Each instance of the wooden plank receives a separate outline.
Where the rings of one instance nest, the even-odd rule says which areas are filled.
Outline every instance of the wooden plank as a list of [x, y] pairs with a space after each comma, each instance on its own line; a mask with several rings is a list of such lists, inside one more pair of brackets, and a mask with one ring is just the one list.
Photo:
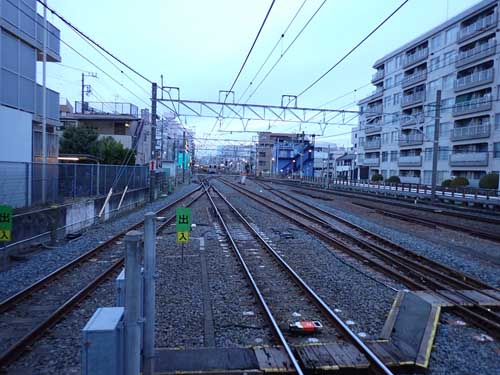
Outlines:
[[[464, 293], [463, 294], [472, 299], [478, 304], [484, 306], [500, 306], [500, 301], [493, 298], [488, 295], [472, 290], [465, 290], [460, 292]], [[491, 295], [495, 295], [496, 294], [489, 292], [491, 291], [486, 291]]]
[[371, 350], [382, 360], [385, 365], [390, 366], [398, 365], [399, 364], [398, 360], [385, 350], [384, 347], [381, 343], [374, 342], [368, 344]]
[[324, 347], [334, 359], [340, 369], [345, 368], [352, 368], [353, 364], [351, 358], [344, 351], [340, 350], [339, 351], [340, 345], [341, 344], [335, 343], [328, 343], [330, 344], [325, 344]]
[[334, 359], [323, 345], [314, 345], [309, 347], [314, 353], [315, 351], [316, 356], [318, 359], [318, 364], [317, 368], [324, 371], [329, 370], [337, 370], [340, 368], [339, 367]]
[[270, 371], [277, 368], [277, 365], [274, 359], [270, 354], [266, 347], [263, 347], [259, 348], [255, 348], [254, 350], [259, 366], [259, 368], [263, 371]]
[[436, 332], [440, 314], [441, 306], [433, 306], [431, 310], [427, 324], [417, 355], [415, 363], [418, 366], [425, 368], [427, 368], [429, 363], [432, 347]]
[[400, 351], [398, 347], [397, 347], [391, 342], [380, 342], [379, 344], [383, 347], [385, 351], [391, 354], [393, 358], [395, 358], [399, 366], [407, 366], [414, 365], [415, 363], [414, 358], [410, 358]]
[[292, 370], [293, 370], [293, 366], [291, 361], [286, 352], [282, 347], [269, 347], [266, 351], [272, 356], [276, 364], [277, 368], [282, 369], [279, 371]]
[[310, 346], [301, 346], [299, 351], [298, 351], [300, 358], [301, 362], [303, 363], [304, 367], [313, 371], [317, 369], [320, 364], [320, 362], [318, 358], [316, 352], [312, 351]]
[[368, 360], [357, 348], [352, 345], [348, 344], [344, 345], [341, 345], [338, 349], [344, 351], [351, 359], [354, 368], [367, 368], [371, 365], [370, 364]]
[[383, 339], [389, 339], [397, 317], [401, 303], [406, 292], [402, 291], [398, 291], [395, 299], [392, 306], [385, 323], [382, 330], [380, 337]]
[[437, 295], [433, 294], [430, 294], [426, 292], [420, 291], [418, 291], [412, 292], [417, 295], [424, 300], [432, 305], [447, 306], [447, 307], [452, 306], [452, 304], [441, 297]]

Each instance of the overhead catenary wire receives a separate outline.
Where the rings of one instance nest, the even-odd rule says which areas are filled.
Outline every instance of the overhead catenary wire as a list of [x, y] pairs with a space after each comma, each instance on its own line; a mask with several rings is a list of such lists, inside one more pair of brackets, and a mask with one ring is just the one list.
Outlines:
[[395, 10], [380, 23], [367, 35], [357, 44], [350, 50], [339, 60], [334, 64], [325, 72], [323, 74], [310, 84], [297, 95], [297, 98], [301, 96], [313, 87], [319, 82], [334, 69], [340, 64], [350, 55], [358, 48], [368, 39], [402, 8], [405, 5], [410, 1], [408, 0], [404, 0]]

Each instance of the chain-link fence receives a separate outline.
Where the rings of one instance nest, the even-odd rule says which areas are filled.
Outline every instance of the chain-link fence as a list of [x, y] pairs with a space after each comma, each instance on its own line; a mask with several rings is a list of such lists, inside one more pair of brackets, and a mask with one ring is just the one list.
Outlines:
[[53, 164], [10, 162], [0, 162], [0, 205], [10, 205], [18, 208], [44, 205], [54, 203], [62, 203], [82, 198], [106, 195], [112, 186], [114, 192], [119, 192], [124, 190], [126, 186], [130, 189], [144, 188], [148, 186], [148, 166], [130, 166], [65, 163]]

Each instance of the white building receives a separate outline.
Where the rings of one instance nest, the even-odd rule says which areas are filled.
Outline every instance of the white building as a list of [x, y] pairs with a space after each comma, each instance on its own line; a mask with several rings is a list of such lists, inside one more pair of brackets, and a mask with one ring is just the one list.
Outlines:
[[386, 178], [393, 175], [399, 176], [402, 182], [430, 184], [432, 173], [432, 153], [437, 89], [442, 91], [438, 159], [438, 183], [453, 176], [467, 177], [472, 186], [477, 186], [480, 177], [488, 172], [500, 170], [500, 98], [499, 49], [497, 45], [498, 13], [498, 1], [485, 0], [438, 26], [376, 61], [373, 66], [376, 70], [371, 81], [375, 87], [373, 93], [359, 102], [361, 112], [359, 129], [353, 130], [360, 178], [367, 178], [378, 172]]

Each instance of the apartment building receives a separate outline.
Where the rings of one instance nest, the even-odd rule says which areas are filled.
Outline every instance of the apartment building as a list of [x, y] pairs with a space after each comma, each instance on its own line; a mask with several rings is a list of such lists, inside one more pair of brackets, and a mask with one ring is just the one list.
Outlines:
[[438, 164], [437, 173], [438, 183], [453, 176], [463, 176], [469, 179], [471, 186], [477, 186], [481, 176], [487, 173], [500, 170], [500, 93], [499, 54], [500, 50], [497, 46], [498, 10], [498, 1], [486, 0], [481, 2], [376, 61], [373, 66], [375, 70], [371, 80], [375, 91], [358, 103], [361, 113], [359, 127], [353, 130], [356, 146], [358, 175], [369, 177], [378, 172], [386, 178], [399, 175], [401, 182], [430, 184], [432, 173], [432, 154], [437, 90], [441, 90], [441, 105]]
[[[37, 63], [43, 60], [44, 20], [37, 12], [37, 0], [0, 0], [0, 161], [25, 162], [42, 161], [42, 139], [43, 87], [36, 82]], [[56, 162], [58, 154], [58, 139], [56, 128], [59, 124], [59, 93], [46, 88], [47, 144], [48, 162]], [[47, 21], [47, 39], [46, 58], [47, 62], [60, 62], [60, 31]]]

